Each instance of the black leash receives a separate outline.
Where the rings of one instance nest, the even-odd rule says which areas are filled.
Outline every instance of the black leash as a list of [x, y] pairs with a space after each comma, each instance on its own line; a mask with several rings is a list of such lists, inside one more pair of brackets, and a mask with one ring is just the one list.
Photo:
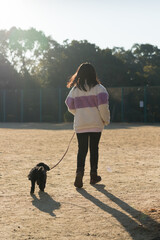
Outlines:
[[50, 170], [56, 167], [63, 159], [67, 153], [69, 149], [72, 139], [74, 138], [75, 132], [74, 132], [71, 138], [67, 148], [64, 154], [60, 160], [52, 167], [51, 166]]

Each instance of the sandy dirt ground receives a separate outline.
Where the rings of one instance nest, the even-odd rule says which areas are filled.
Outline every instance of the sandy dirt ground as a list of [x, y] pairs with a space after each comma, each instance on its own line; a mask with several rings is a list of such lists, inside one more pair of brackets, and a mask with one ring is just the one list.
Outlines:
[[0, 123], [0, 224], [0, 239], [5, 240], [25, 240], [29, 239], [40, 240], [117, 240], [147, 240], [160, 239], [160, 125], [116, 124], [112, 124], [104, 130], [101, 138], [100, 147], [99, 173], [103, 180], [98, 184], [94, 186], [89, 185], [90, 178], [89, 153], [86, 160], [86, 167], [84, 179], [84, 188], [77, 190], [73, 185], [75, 176], [76, 164], [77, 144], [76, 135], [74, 138], [67, 154], [61, 163], [54, 169], [48, 172], [47, 185], [44, 193], [40, 192], [36, 185], [35, 195], [30, 196], [30, 182], [27, 178], [28, 173], [33, 166], [42, 161], [51, 166], [57, 163], [64, 153], [73, 134], [72, 124], [43, 124], [25, 123], [21, 124], [5, 123]]

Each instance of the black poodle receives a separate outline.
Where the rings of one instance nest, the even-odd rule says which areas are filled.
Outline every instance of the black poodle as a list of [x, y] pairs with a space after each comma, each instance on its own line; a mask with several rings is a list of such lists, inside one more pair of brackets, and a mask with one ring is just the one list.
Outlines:
[[42, 163], [38, 163], [34, 168], [32, 168], [28, 176], [28, 179], [31, 180], [31, 188], [30, 193], [33, 194], [35, 189], [35, 183], [37, 182], [38, 186], [39, 184], [39, 189], [42, 191], [44, 191], [46, 183], [47, 175], [47, 171], [51, 170], [49, 169], [51, 168], [47, 165], [41, 162]]

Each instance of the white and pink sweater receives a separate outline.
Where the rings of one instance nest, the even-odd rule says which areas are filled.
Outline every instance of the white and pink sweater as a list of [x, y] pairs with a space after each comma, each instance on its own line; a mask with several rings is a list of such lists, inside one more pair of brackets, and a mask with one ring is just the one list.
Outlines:
[[100, 132], [103, 130], [104, 126], [109, 124], [110, 123], [110, 119], [109, 102], [108, 103], [109, 96], [107, 91], [104, 86], [100, 85], [102, 84], [98, 84], [91, 89], [87, 89], [87, 91], [80, 90], [79, 88], [75, 87], [72, 88], [67, 97], [65, 102], [67, 106], [69, 111], [74, 115], [74, 128], [76, 132], [76, 133], [89, 132]]

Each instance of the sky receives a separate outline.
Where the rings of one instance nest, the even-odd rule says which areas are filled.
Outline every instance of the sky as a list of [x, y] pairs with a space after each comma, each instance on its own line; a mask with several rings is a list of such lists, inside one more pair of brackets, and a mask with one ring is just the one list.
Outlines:
[[36, 29], [44, 32], [46, 36], [51, 36], [56, 41], [61, 44], [67, 39], [71, 42], [73, 40], [86, 40], [89, 42], [94, 44], [102, 49], [117, 47], [122, 47], [126, 50], [131, 48], [135, 43], [142, 44], [148, 43], [160, 47], [160, 0], [0, 0], [0, 30], [4, 29], [8, 30], [14, 26], [23, 29], [28, 29], [32, 27]]

